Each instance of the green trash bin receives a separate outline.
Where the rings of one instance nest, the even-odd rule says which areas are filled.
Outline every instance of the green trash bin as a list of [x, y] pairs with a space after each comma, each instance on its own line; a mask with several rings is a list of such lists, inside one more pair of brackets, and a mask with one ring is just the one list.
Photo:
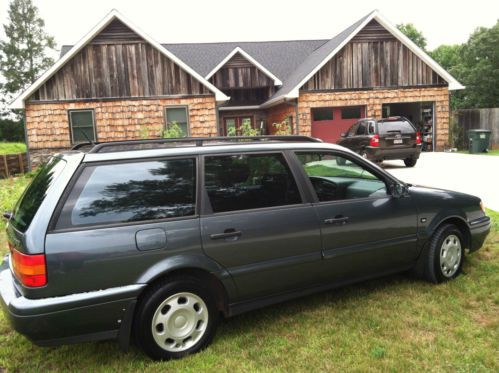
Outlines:
[[469, 143], [469, 153], [473, 154], [474, 153], [480, 153], [487, 152], [488, 150], [491, 134], [491, 130], [481, 129], [472, 129], [468, 131]]

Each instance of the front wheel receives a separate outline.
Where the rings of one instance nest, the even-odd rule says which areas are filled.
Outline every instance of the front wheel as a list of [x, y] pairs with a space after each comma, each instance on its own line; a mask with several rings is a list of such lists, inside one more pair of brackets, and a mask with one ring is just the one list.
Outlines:
[[211, 341], [215, 332], [219, 317], [214, 298], [209, 290], [202, 286], [197, 279], [189, 277], [174, 278], [154, 286], [143, 296], [136, 315], [134, 328], [137, 342], [147, 355], [156, 360], [160, 360], [180, 358], [199, 351], [206, 347]]
[[406, 158], [405, 160], [404, 158], [404, 163], [406, 166], [407, 167], [414, 167], [416, 165], [417, 161], [417, 159], [413, 158]]
[[418, 264], [418, 274], [424, 279], [430, 282], [439, 283], [453, 279], [460, 274], [463, 262], [464, 254], [464, 242], [462, 233], [454, 224], [444, 224], [434, 233], [423, 252]]

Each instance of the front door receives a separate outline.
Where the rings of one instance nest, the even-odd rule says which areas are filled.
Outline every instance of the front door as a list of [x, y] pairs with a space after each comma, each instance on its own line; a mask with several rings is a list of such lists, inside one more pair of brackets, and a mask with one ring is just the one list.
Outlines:
[[247, 127], [254, 128], [253, 116], [236, 116], [234, 117], [224, 117], [223, 122], [224, 123], [223, 130], [223, 136], [240, 136], [244, 135], [243, 127]]
[[249, 299], [317, 284], [321, 281], [320, 270], [322, 264], [320, 231], [316, 213], [310, 203], [306, 203], [283, 154], [279, 153], [263, 153], [208, 156], [204, 157], [205, 177], [205, 189], [204, 194], [208, 200], [207, 212], [201, 218], [201, 233], [203, 248], [206, 254], [227, 269], [237, 286], [240, 300]]
[[364, 277], [410, 266], [415, 261], [418, 254], [417, 229], [417, 214], [415, 202], [411, 197], [393, 198], [388, 192], [385, 177], [369, 166], [342, 153], [326, 150], [328, 151], [305, 151], [296, 153], [309, 179], [317, 198], [315, 206], [321, 225], [323, 255], [325, 260], [325, 277], [331, 280], [341, 281], [346, 278], [354, 278]]

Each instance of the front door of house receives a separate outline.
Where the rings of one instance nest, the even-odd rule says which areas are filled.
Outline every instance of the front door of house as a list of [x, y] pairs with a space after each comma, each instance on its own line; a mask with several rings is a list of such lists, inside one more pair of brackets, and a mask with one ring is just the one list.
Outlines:
[[224, 123], [223, 130], [223, 134], [226, 136], [239, 136], [244, 135], [242, 128], [246, 126], [251, 126], [249, 127], [254, 128], [254, 122], [252, 116], [239, 116], [235, 117], [224, 117], [223, 122]]

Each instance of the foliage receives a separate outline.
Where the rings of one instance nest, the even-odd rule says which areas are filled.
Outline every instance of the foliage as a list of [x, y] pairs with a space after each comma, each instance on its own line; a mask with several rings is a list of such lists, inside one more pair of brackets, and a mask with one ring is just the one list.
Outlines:
[[463, 131], [462, 127], [459, 124], [459, 122], [455, 116], [450, 116], [449, 121], [449, 143], [452, 148], [461, 148], [464, 146], [463, 143], [462, 133]]
[[460, 54], [462, 50], [462, 45], [455, 44], [457, 45], [441, 45], [429, 53], [430, 56], [441, 65], [441, 66], [452, 74], [452, 69], [460, 63]]
[[150, 137], [150, 128], [146, 126], [141, 126], [141, 128], [139, 130], [138, 137], [141, 139], [149, 139]]
[[24, 141], [24, 129], [23, 122], [21, 121], [4, 118], [0, 118], [0, 141], [8, 141], [15, 142]]
[[[222, 322], [212, 345], [201, 353], [179, 360], [153, 363], [132, 344], [129, 353], [123, 353], [115, 341], [97, 342], [51, 348], [36, 347], [28, 339], [13, 331], [0, 311], [0, 367], [6, 371], [18, 372], [117, 371], [121, 372], [162, 371], [254, 372], [265, 371], [358, 371], [381, 372], [432, 371], [487, 372], [499, 371], [498, 349], [499, 301], [499, 213], [487, 210], [493, 222], [491, 233], [481, 251], [466, 256], [463, 275], [452, 281], [435, 286], [400, 274], [309, 296], [231, 318]], [[11, 210], [28, 182], [29, 176], [0, 180], [0, 210]], [[6, 253], [5, 222], [0, 221], [0, 253]]]
[[257, 136], [261, 135], [259, 130], [252, 127], [250, 122], [244, 121], [240, 127], [239, 128], [239, 135], [235, 127], [231, 127], [227, 129], [227, 136], [238, 136], [236, 135], [243, 136]]
[[11, 154], [22, 153], [26, 152], [26, 146], [24, 143], [14, 142], [0, 142], [0, 155], [5, 154]]
[[410, 23], [406, 23], [406, 24], [401, 23], [401, 24], [396, 25], [397, 28], [419, 47], [424, 50], [426, 50], [427, 42], [427, 41], [422, 32], [415, 27], [414, 24]]
[[4, 78], [4, 82], [0, 88], [4, 101], [11, 98], [36, 80], [37, 77], [46, 69], [53, 64], [53, 59], [46, 55], [47, 49], [55, 49], [56, 44], [53, 37], [49, 36], [44, 29], [45, 25], [44, 21], [39, 15], [38, 8], [33, 4], [32, 0], [14, 0], [9, 4], [8, 17], [8, 22], [4, 27], [4, 31], [6, 36], [6, 40], [0, 42], [0, 70]]
[[292, 129], [289, 123], [289, 121], [290, 120], [286, 119], [281, 122], [277, 122], [272, 124], [272, 125], [275, 130], [274, 134], [277, 135], [291, 135], [292, 133]]
[[164, 130], [163, 131], [163, 138], [179, 138], [184, 137], [184, 134], [181, 128], [178, 124], [178, 123], [173, 121], [168, 124], [166, 129]]

